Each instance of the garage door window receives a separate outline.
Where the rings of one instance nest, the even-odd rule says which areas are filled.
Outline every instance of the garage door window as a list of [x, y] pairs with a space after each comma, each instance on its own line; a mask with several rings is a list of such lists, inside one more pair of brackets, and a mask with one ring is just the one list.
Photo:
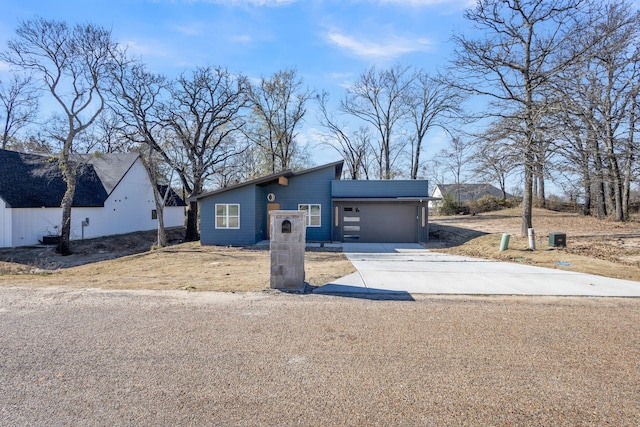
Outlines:
[[298, 210], [306, 212], [305, 218], [307, 227], [321, 227], [321, 204], [298, 204]]
[[360, 207], [343, 207], [343, 237], [344, 241], [357, 240], [360, 238]]

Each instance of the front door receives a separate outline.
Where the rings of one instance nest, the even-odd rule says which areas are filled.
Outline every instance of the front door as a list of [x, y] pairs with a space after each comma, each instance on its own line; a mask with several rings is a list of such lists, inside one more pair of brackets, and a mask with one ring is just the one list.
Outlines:
[[267, 233], [266, 233], [268, 241], [270, 238], [270, 222], [271, 224], [270, 217], [270, 211], [275, 210], [279, 210], [280, 208], [280, 204], [278, 203], [268, 203], [267, 206], [267, 225], [266, 227]]

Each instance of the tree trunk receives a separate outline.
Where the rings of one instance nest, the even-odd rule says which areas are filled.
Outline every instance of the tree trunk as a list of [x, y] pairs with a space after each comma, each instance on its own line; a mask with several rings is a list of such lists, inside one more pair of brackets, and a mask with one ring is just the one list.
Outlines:
[[623, 214], [624, 220], [628, 220], [630, 217], [630, 208], [631, 190], [631, 186], [633, 181], [632, 172], [634, 160], [633, 152], [630, 146], [625, 160], [624, 173], [624, 178], [622, 192], [622, 200]]
[[584, 201], [582, 209], [582, 213], [586, 216], [591, 215], [591, 206], [592, 202], [591, 193], [591, 189], [592, 185], [590, 176], [588, 170], [583, 170], [583, 181], [584, 197]]
[[522, 213], [521, 234], [523, 238], [528, 235], [528, 229], [532, 227], [532, 218], [533, 196], [533, 155], [529, 152], [525, 152], [524, 167], [524, 186], [522, 206], [523, 208]]
[[156, 208], [156, 214], [158, 223], [157, 230], [157, 235], [156, 246], [163, 247], [167, 246], [167, 240], [165, 227], [164, 222], [164, 207], [166, 206], [166, 202], [167, 196], [170, 190], [168, 185], [165, 194], [160, 194], [156, 184], [155, 180], [151, 180], [151, 185], [153, 186], [154, 196], [154, 200]]
[[156, 245], [159, 247], [167, 247], [167, 239], [166, 232], [164, 224], [164, 209], [158, 209], [156, 203], [157, 221], [158, 219], [157, 236]]
[[56, 249], [57, 252], [64, 256], [70, 255], [72, 253], [70, 244], [71, 230], [71, 214], [72, 208], [76, 185], [76, 169], [71, 165], [67, 156], [63, 154], [60, 159], [60, 165], [67, 187], [61, 203], [62, 213], [61, 233], [59, 243]]
[[604, 174], [601, 156], [599, 151], [595, 151], [594, 156], [595, 184], [596, 213], [597, 218], [602, 219], [607, 216], [606, 195], [605, 189]]
[[616, 221], [620, 221], [624, 220], [622, 204], [622, 180], [617, 157], [614, 151], [611, 143], [608, 143], [607, 148], [607, 155], [609, 166], [610, 186], [610, 195], [613, 206], [615, 210], [615, 217]]
[[537, 157], [535, 167], [534, 183], [535, 187], [534, 193], [536, 201], [536, 206], [543, 208], [547, 208], [546, 203], [545, 184], [542, 161], [538, 155]]
[[416, 142], [415, 155], [413, 160], [412, 158], [412, 166], [411, 177], [409, 177], [413, 180], [416, 180], [417, 178], [419, 167], [419, 161], [421, 148], [421, 144], [422, 142], [420, 137], [418, 135], [418, 138]]
[[385, 168], [384, 179], [391, 179], [391, 173], [390, 152], [390, 141], [387, 140], [386, 144], [385, 145], [384, 156]]
[[545, 181], [542, 172], [538, 175], [539, 184], [538, 187], [538, 197], [541, 209], [542, 208], [546, 208], [547, 206], [546, 200]]
[[629, 113], [629, 127], [627, 140], [624, 159], [624, 165], [623, 198], [623, 215], [625, 220], [630, 220], [630, 211], [631, 187], [633, 180], [633, 167], [635, 159], [634, 152], [634, 140], [636, 133], [636, 109], [638, 105], [637, 101], [638, 91], [638, 87], [636, 87], [632, 100]]
[[197, 223], [198, 217], [198, 205], [197, 201], [190, 201], [189, 206], [187, 212], [187, 224], [185, 237], [185, 241], [197, 241], [200, 237], [198, 231]]
[[157, 231], [157, 239], [156, 243], [158, 247], [163, 247], [167, 246], [167, 241], [166, 232], [164, 224], [164, 208], [166, 205], [166, 201], [170, 188], [168, 185], [165, 194], [160, 194], [156, 180], [156, 168], [153, 156], [153, 144], [148, 142], [148, 151], [146, 160], [143, 155], [141, 158], [149, 179], [153, 192], [157, 218], [158, 222]]

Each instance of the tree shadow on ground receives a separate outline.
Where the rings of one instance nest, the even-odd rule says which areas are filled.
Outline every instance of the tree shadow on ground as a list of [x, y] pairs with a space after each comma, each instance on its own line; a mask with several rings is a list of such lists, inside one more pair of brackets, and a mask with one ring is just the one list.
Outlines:
[[447, 248], [456, 247], [476, 238], [488, 234], [487, 233], [471, 229], [446, 225], [430, 223], [429, 226], [429, 241], [424, 246], [428, 249]]

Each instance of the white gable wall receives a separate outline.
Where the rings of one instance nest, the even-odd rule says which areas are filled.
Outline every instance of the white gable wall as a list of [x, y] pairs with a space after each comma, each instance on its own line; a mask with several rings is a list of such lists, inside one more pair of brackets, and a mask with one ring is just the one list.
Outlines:
[[[84, 227], [84, 238], [90, 238], [157, 229], [157, 220], [152, 218], [152, 212], [155, 208], [155, 204], [153, 192], [147, 173], [139, 158], [109, 196], [104, 207], [96, 211], [95, 208], [75, 208], [72, 214], [72, 239], [80, 239], [82, 230], [81, 223], [89, 217], [89, 225]], [[179, 207], [165, 208], [165, 227], [184, 226], [184, 207]]]
[[[86, 239], [119, 234], [157, 229], [157, 220], [152, 219], [152, 211], [155, 207], [153, 192], [148, 176], [139, 158], [107, 199], [104, 207], [73, 208], [71, 218], [71, 240]], [[34, 245], [39, 244], [44, 235], [60, 235], [62, 208], [27, 208], [5, 209], [4, 203], [0, 198], [0, 244], [4, 247]], [[184, 207], [171, 207], [165, 209], [165, 227], [184, 226]], [[88, 218], [88, 226], [81, 225]]]
[[[439, 186], [436, 186], [432, 194], [432, 197], [442, 198], [442, 194], [440, 189]], [[428, 203], [428, 207], [430, 208], [434, 208], [440, 205], [441, 201], [429, 201]]]
[[[156, 228], [156, 221], [151, 219], [151, 212], [155, 207], [152, 189], [145, 169], [138, 159], [108, 197], [102, 210], [94, 219], [90, 217], [89, 226], [85, 227], [85, 238], [128, 233], [133, 231], [150, 230]], [[81, 222], [84, 218], [79, 215], [77, 221]]]

